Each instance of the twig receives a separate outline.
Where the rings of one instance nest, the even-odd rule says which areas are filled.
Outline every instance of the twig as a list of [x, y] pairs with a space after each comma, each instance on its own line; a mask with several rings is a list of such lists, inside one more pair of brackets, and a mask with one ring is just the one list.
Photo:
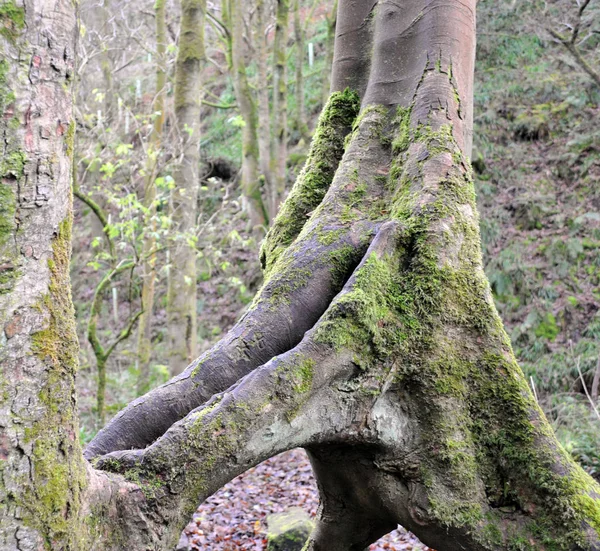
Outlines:
[[576, 361], [577, 370], [583, 386], [583, 388], [593, 410], [598, 419], [600, 420], [600, 413], [597, 408], [589, 393], [582, 373], [580, 367], [580, 358], [578, 357]]
[[532, 390], [536, 401], [539, 405], [539, 401], [538, 397], [534, 380], [532, 376], [530, 376], [530, 379]]

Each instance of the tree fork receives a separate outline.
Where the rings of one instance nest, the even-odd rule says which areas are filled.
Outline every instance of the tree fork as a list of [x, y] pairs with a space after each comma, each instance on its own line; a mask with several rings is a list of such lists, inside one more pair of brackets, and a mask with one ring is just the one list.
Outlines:
[[[55, 217], [59, 232], [33, 233], [38, 227], [24, 217], [18, 237], [32, 236], [52, 246], [51, 263], [37, 262], [41, 303], [2, 307], [8, 344], [1, 361], [35, 374], [36, 392], [27, 393], [29, 410], [6, 429], [0, 443], [10, 451], [10, 468], [2, 470], [1, 544], [24, 543], [54, 549], [170, 549], [198, 503], [230, 479], [268, 457], [299, 445], [310, 451], [321, 496], [318, 524], [307, 549], [361, 549], [398, 522], [413, 531], [423, 542], [442, 551], [600, 550], [600, 488], [561, 448], [523, 378], [496, 310], [483, 269], [474, 191], [469, 161], [476, 0], [423, 0], [407, 3], [341, 0], [331, 104], [356, 89], [363, 108], [354, 121], [341, 158], [328, 159], [314, 143], [312, 156], [262, 253], [268, 279], [249, 311], [225, 339], [173, 381], [133, 403], [101, 432], [85, 453], [102, 471], [86, 467], [78, 451], [72, 385], [76, 352], [67, 279], [69, 216], [63, 208]], [[22, 408], [17, 396], [27, 388], [15, 377], [3, 381], [2, 408]], [[299, 192], [319, 169], [326, 173], [318, 192], [305, 201]], [[17, 467], [25, 454], [30, 471], [23, 480]], [[56, 178], [63, 195], [68, 178]], [[9, 298], [30, 298], [25, 292]], [[63, 87], [55, 87], [61, 101]], [[18, 510], [23, 504], [28, 520]]]
[[[362, 211], [379, 231], [351, 277], [297, 346], [250, 373], [220, 399], [177, 424], [146, 450], [119, 452], [101, 460], [104, 469], [140, 466], [159, 478], [177, 451], [190, 441], [199, 416], [218, 421], [220, 426], [202, 429], [237, 443], [235, 451], [207, 441], [191, 453], [204, 487], [212, 491], [226, 479], [269, 455], [300, 444], [311, 451], [322, 500], [318, 527], [307, 548], [313, 550], [329, 548], [360, 549], [399, 522], [414, 532], [426, 543], [441, 550], [598, 549], [600, 524], [599, 488], [561, 448], [527, 386], [496, 311], [482, 265], [477, 213], [469, 160], [471, 137], [475, 20], [475, 2], [425, 0], [401, 7], [394, 2], [340, 2], [332, 89], [356, 88], [362, 99], [362, 111], [331, 186], [305, 224], [302, 220], [278, 259], [269, 264], [268, 252], [277, 251], [272, 231], [263, 249], [263, 261], [272, 284], [282, 261], [303, 250], [297, 246], [324, 225], [320, 222], [330, 211], [352, 225]], [[289, 230], [285, 205], [278, 224]], [[366, 525], [349, 528], [359, 518], [371, 519]], [[295, 397], [289, 386], [290, 375], [296, 387]], [[187, 451], [174, 462], [183, 463]], [[272, 379], [280, 372], [279, 384]]]

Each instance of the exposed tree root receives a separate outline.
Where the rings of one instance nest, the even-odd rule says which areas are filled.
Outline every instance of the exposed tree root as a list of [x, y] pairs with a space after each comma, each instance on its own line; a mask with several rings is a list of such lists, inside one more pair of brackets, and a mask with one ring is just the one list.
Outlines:
[[[368, 104], [355, 121], [342, 159], [334, 162], [317, 146], [262, 250], [267, 281], [249, 311], [229, 335], [178, 378], [131, 405], [102, 432], [86, 451], [99, 468], [126, 475], [143, 494], [137, 540], [148, 539], [159, 550], [173, 545], [198, 503], [246, 469], [284, 450], [302, 445], [310, 451], [322, 499], [318, 525], [307, 550], [361, 550], [400, 522], [424, 542], [442, 551], [596, 550], [600, 545], [600, 487], [580, 469], [559, 445], [525, 381], [498, 316], [482, 264], [478, 221], [469, 160], [470, 124], [468, 103], [455, 80], [468, 81], [470, 63], [456, 64], [452, 52], [458, 41], [449, 39], [448, 49], [431, 48], [418, 78], [413, 75], [412, 100], [395, 102], [408, 108]], [[474, 3], [432, 2], [413, 20], [397, 42], [421, 40], [419, 29], [429, 21], [437, 37], [455, 36], [455, 25], [474, 25]], [[320, 139], [336, 144], [351, 129], [346, 120], [357, 98], [346, 92], [335, 94], [321, 120]], [[376, 26], [374, 62], [389, 59], [391, 24], [399, 14], [397, 3], [382, 2], [373, 24], [362, 14], [364, 27], [354, 26], [345, 39]], [[377, 99], [384, 88], [400, 83], [393, 97], [404, 94], [402, 79], [386, 79], [379, 64], [365, 95]], [[346, 109], [343, 125], [332, 109]], [[350, 67], [363, 58], [348, 56]], [[133, 494], [127, 485], [125, 501]]]

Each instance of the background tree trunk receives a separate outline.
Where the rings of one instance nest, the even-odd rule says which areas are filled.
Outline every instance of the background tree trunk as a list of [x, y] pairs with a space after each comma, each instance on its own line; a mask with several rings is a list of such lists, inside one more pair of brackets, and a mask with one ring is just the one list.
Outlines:
[[296, 102], [296, 128], [300, 134], [300, 138], [306, 140], [311, 136], [308, 127], [304, 97], [303, 68], [305, 56], [305, 38], [304, 28], [301, 21], [301, 4], [300, 0], [295, 0], [293, 7], [294, 21], [294, 35], [296, 58], [295, 86]]
[[257, 66], [257, 78], [256, 85], [258, 101], [258, 135], [260, 170], [261, 175], [264, 180], [263, 185], [264, 190], [263, 195], [267, 197], [265, 201], [268, 207], [270, 200], [270, 191], [273, 185], [270, 163], [271, 159], [270, 121], [271, 119], [269, 94], [267, 24], [269, 12], [269, 3], [265, 0], [256, 0], [256, 32]]
[[330, 94], [331, 81], [330, 74], [333, 63], [333, 59], [335, 40], [335, 34], [338, 6], [338, 0], [334, 0], [332, 8], [326, 19], [327, 25], [327, 35], [325, 57], [326, 58], [325, 65], [328, 71], [323, 81], [323, 102], [325, 104]]
[[244, 38], [244, 11], [245, 5], [238, 0], [227, 0], [228, 7], [225, 18], [229, 20], [231, 31], [231, 56], [230, 64], [232, 68], [234, 85], [238, 107], [244, 122], [242, 133], [242, 154], [241, 187], [253, 227], [268, 227], [269, 221], [269, 216], [262, 194], [259, 176], [259, 146], [257, 130], [257, 117], [256, 104], [249, 85], [246, 69]]
[[273, 83], [272, 134], [273, 138], [271, 168], [271, 172], [273, 179], [273, 186], [271, 190], [270, 211], [271, 217], [274, 218], [285, 193], [285, 186], [287, 174], [287, 140], [288, 136], [287, 123], [287, 45], [289, 37], [289, 0], [277, 0], [275, 37], [273, 48], [274, 67], [273, 72]]
[[205, 62], [204, 32], [206, 4], [205, 0], [183, 0], [178, 53], [175, 72], [175, 112], [179, 137], [181, 145], [180, 160], [175, 173], [175, 187], [171, 193], [171, 228], [169, 282], [168, 299], [169, 366], [172, 376], [181, 373], [197, 354], [197, 313], [196, 234], [198, 193], [200, 182], [200, 171], [204, 168], [200, 161], [201, 117], [201, 101], [202, 73]]
[[156, 26], [156, 87], [152, 111], [155, 118], [147, 152], [148, 157], [146, 168], [143, 205], [146, 210], [142, 254], [142, 314], [139, 321], [138, 330], [138, 360], [139, 364], [138, 389], [138, 394], [142, 394], [150, 388], [151, 329], [153, 312], [156, 274], [156, 248], [157, 244], [155, 236], [156, 220], [156, 182], [158, 161], [165, 117], [166, 77], [165, 57], [167, 36], [166, 21], [166, 7], [165, 0], [157, 0], [154, 7]]

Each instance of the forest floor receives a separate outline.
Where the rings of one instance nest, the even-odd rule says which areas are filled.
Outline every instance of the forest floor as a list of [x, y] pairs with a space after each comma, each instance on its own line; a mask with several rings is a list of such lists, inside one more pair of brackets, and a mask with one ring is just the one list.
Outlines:
[[[194, 516], [193, 521], [186, 529], [191, 551], [230, 551], [239, 550], [256, 551], [267, 550], [267, 516], [274, 513], [284, 512], [292, 507], [301, 507], [314, 518], [316, 514], [318, 503], [318, 493], [308, 458], [303, 450], [297, 449], [282, 454], [266, 461], [236, 478], [203, 503]], [[432, 551], [418, 541], [415, 536], [400, 527], [370, 546], [370, 551]]]

